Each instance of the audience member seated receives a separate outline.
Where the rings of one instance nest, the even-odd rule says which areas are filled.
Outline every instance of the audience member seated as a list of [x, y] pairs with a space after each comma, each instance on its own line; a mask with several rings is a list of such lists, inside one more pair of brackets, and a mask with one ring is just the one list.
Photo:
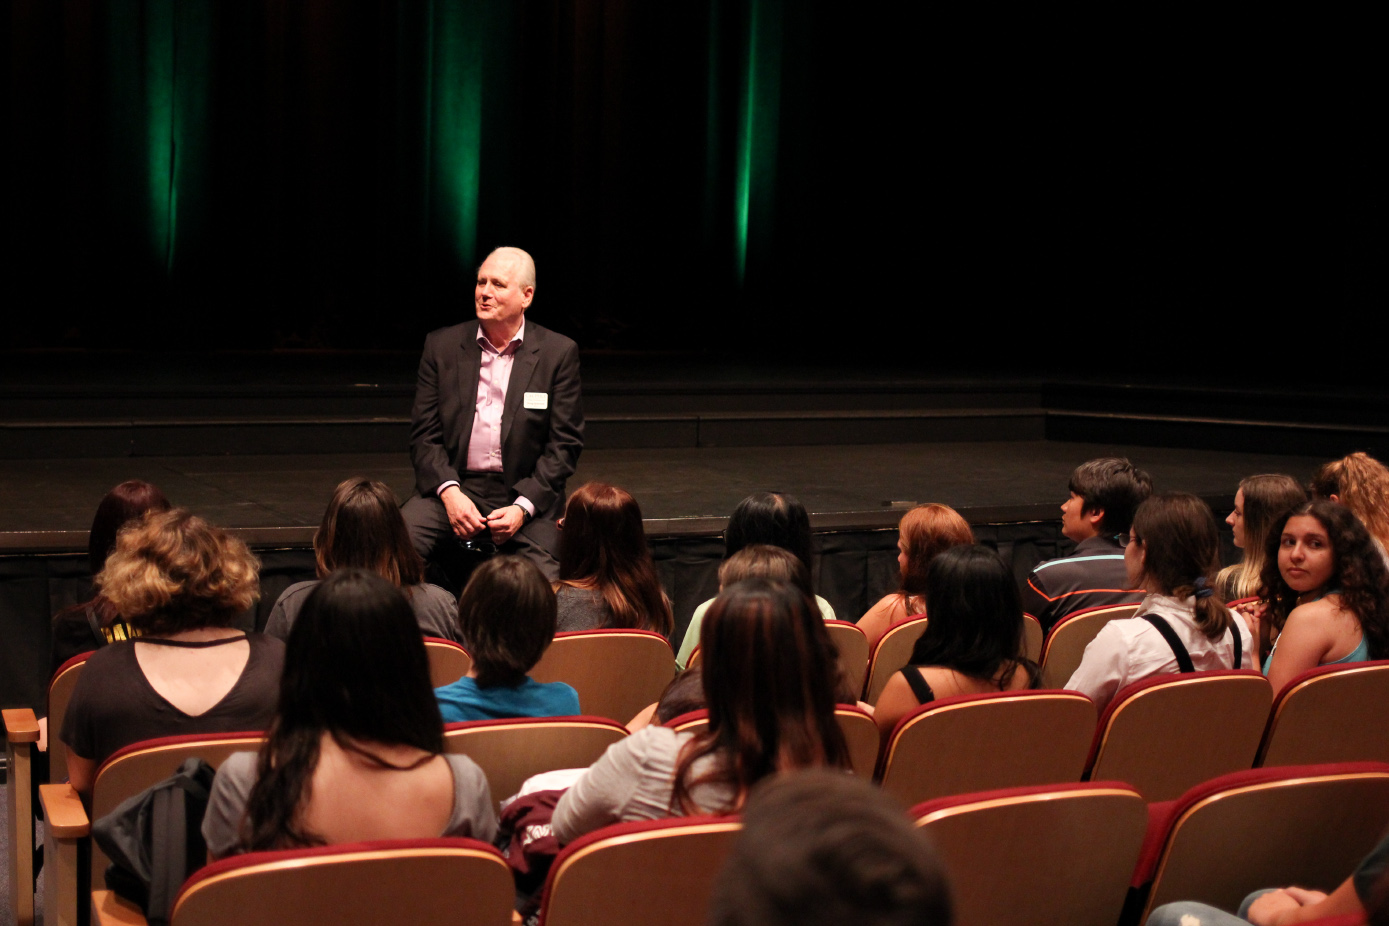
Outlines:
[[464, 645], [473, 659], [469, 674], [453, 683], [434, 690], [444, 722], [524, 717], [566, 716], [581, 713], [577, 694], [571, 686], [562, 682], [538, 683], [527, 675], [544, 653], [554, 635], [556, 623], [556, 599], [548, 581], [531, 561], [517, 556], [496, 556], [475, 569], [459, 601], [459, 622]]
[[149, 513], [119, 534], [116, 547], [96, 581], [103, 595], [138, 635], [136, 640], [112, 643], [90, 656], [74, 690], [60, 735], [67, 748], [70, 783], [86, 797], [98, 766], [115, 751], [133, 742], [170, 735], [266, 729], [271, 721], [284, 652], [283, 642], [261, 634], [248, 634], [231, 626], [258, 594], [258, 563], [243, 543], [182, 509]]
[[[787, 550], [764, 544], [753, 544], [742, 549], [722, 563], [718, 571], [721, 590], [750, 579], [759, 579], [790, 584], [801, 591], [809, 598], [813, 598], [809, 575], [803, 563]], [[682, 713], [705, 708], [699, 674], [699, 665], [681, 671], [667, 689], [661, 700], [649, 707], [627, 724], [628, 729], [633, 731], [651, 722], [653, 715], [660, 724]], [[836, 702], [852, 704], [857, 703], [871, 711], [871, 706], [858, 701], [859, 693], [846, 679], [840, 679], [836, 684]], [[683, 710], [670, 712], [669, 702], [683, 706]]]
[[857, 625], [865, 632], [871, 648], [893, 624], [910, 616], [926, 613], [925, 598], [925, 576], [930, 563], [938, 554], [954, 546], [974, 543], [974, 538], [969, 525], [954, 509], [942, 504], [926, 504], [916, 506], [905, 514], [899, 522], [898, 561], [900, 576], [899, 589], [881, 599], [862, 616]]
[[743, 828], [712, 893], [709, 926], [841, 926], [947, 926], [952, 920], [950, 893], [944, 868], [927, 838], [909, 822], [903, 809], [875, 787], [856, 778], [823, 770], [808, 770], [768, 779], [753, 789], [743, 816]]
[[1389, 657], [1389, 571], [1364, 526], [1345, 506], [1328, 499], [1318, 499], [1295, 508], [1276, 524], [1267, 541], [1262, 596], [1270, 601], [1266, 619], [1278, 634], [1264, 669], [1275, 694], [1301, 673], [1320, 665], [1358, 662]]
[[668, 685], [657, 702], [644, 709], [625, 725], [630, 732], [635, 732], [653, 723], [664, 724], [684, 714], [705, 709], [701, 667], [697, 665], [680, 671]]
[[615, 744], [561, 797], [552, 819], [553, 832], [561, 844], [611, 823], [688, 814], [740, 812], [752, 785], [777, 772], [821, 766], [849, 769], [847, 746], [834, 715], [834, 682], [837, 672], [828, 635], [816, 605], [794, 586], [753, 579], [724, 590], [711, 604], [701, 630], [703, 688], [709, 716], [708, 729], [702, 734], [678, 733], [663, 726], [648, 726]]
[[996, 553], [983, 545], [955, 546], [936, 557], [927, 571], [924, 589], [929, 616], [925, 631], [916, 644], [908, 666], [888, 680], [873, 712], [883, 736], [889, 735], [900, 719], [919, 705], [950, 696], [1023, 689], [1037, 686], [1040, 668], [1023, 654], [1024, 619], [1015, 578]]
[[[59, 612], [52, 622], [51, 674], [74, 656], [132, 637], [131, 627], [117, 612], [106, 597], [99, 592], [91, 599]], [[167, 511], [171, 506], [163, 492], [152, 484], [138, 480], [128, 480], [113, 488], [99, 503], [89, 534], [88, 553], [91, 576], [99, 575], [115, 545], [118, 532], [127, 524], [140, 518], [148, 511]]]
[[1296, 887], [1257, 890], [1245, 898], [1237, 916], [1202, 903], [1180, 902], [1165, 904], [1153, 910], [1146, 922], [1146, 926], [1244, 926], [1250, 922], [1259, 926], [1283, 926], [1287, 924], [1306, 923], [1333, 917], [1370, 915], [1372, 925], [1389, 920], [1389, 893], [1384, 876], [1389, 864], [1389, 836], [1385, 837], [1360, 864], [1356, 871], [1330, 894]]
[[1079, 610], [1110, 605], [1136, 604], [1143, 599], [1143, 592], [1126, 582], [1124, 546], [1136, 508], [1152, 493], [1151, 477], [1123, 458], [1099, 458], [1076, 467], [1070, 479], [1068, 500], [1061, 505], [1063, 534], [1078, 545], [1071, 555], [1043, 562], [1034, 568], [1023, 591], [1023, 609], [1037, 618], [1047, 633], [1062, 617]]
[[[1268, 536], [1275, 524], [1281, 521], [1289, 510], [1307, 501], [1307, 493], [1292, 477], [1282, 474], [1264, 474], [1249, 477], [1241, 481], [1237, 490], [1234, 508], [1225, 521], [1232, 527], [1234, 546], [1243, 550], [1242, 561], [1221, 570], [1216, 579], [1216, 595], [1226, 602], [1258, 596], [1261, 588]], [[1260, 658], [1266, 657], [1271, 643], [1267, 623], [1260, 619], [1266, 610], [1267, 601], [1241, 603], [1237, 608], [1260, 638]]]
[[448, 591], [424, 581], [425, 563], [413, 546], [393, 492], [383, 482], [355, 476], [338, 484], [313, 539], [317, 579], [288, 586], [276, 601], [266, 625], [265, 633], [286, 640], [301, 609], [318, 582], [335, 570], [346, 568], [368, 569], [404, 592], [422, 634], [459, 642], [456, 601]]
[[1389, 560], [1389, 469], [1383, 463], [1363, 452], [1355, 452], [1341, 459], [1324, 464], [1311, 480], [1310, 487], [1313, 496], [1339, 502], [1347, 507], [1361, 522], [1374, 540], [1379, 552]]
[[561, 527], [558, 549], [559, 579], [555, 587], [557, 602], [557, 631], [571, 631], [610, 628], [632, 628], [655, 631], [668, 638], [674, 626], [670, 603], [662, 588], [645, 537], [641, 510], [635, 499], [623, 489], [601, 483], [587, 483], [570, 495]]
[[1216, 585], [1217, 595], [1227, 601], [1256, 596], [1260, 590], [1267, 538], [1275, 523], [1280, 522], [1289, 511], [1307, 501], [1307, 493], [1292, 477], [1284, 474], [1264, 474], [1248, 477], [1240, 482], [1235, 498], [1234, 508], [1225, 521], [1232, 527], [1234, 545], [1243, 551], [1242, 562], [1223, 568], [1218, 575]]
[[1204, 501], [1188, 493], [1166, 493], [1151, 497], [1138, 508], [1124, 553], [1129, 587], [1141, 587], [1147, 592], [1135, 617], [1108, 622], [1086, 648], [1081, 663], [1065, 687], [1083, 692], [1103, 711], [1117, 691], [1132, 683], [1153, 676], [1196, 670], [1223, 670], [1256, 667], [1256, 643], [1243, 617], [1228, 610], [1214, 594], [1213, 580], [1218, 569], [1218, 530], [1214, 516]]
[[[805, 508], [793, 495], [771, 492], [759, 492], [742, 500], [732, 514], [724, 534], [726, 560], [745, 547], [754, 544], [765, 544], [788, 550], [804, 565], [807, 575], [813, 576], [813, 543], [808, 514]], [[677, 655], [677, 664], [683, 669], [700, 639], [700, 627], [705, 613], [713, 602], [710, 598], [695, 609]], [[813, 597], [824, 620], [835, 620], [836, 616], [829, 602], [818, 596]]]
[[443, 755], [443, 726], [431, 692], [426, 654], [409, 603], [392, 584], [365, 569], [347, 569], [332, 573], [309, 594], [289, 635], [276, 717], [261, 752], [231, 755], [218, 771], [202, 829], [211, 857], [218, 858], [242, 852], [382, 839], [466, 836], [491, 841], [498, 826], [487, 781], [475, 762], [461, 755]]

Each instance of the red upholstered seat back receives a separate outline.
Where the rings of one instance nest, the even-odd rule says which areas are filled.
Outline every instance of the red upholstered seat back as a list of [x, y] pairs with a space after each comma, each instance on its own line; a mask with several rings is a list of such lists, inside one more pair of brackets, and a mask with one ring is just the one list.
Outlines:
[[878, 773], [883, 789], [908, 805], [936, 797], [1006, 787], [1079, 782], [1095, 727], [1096, 708], [1087, 696], [1073, 691], [1040, 690], [981, 694], [940, 699], [921, 706], [904, 716], [889, 736]]
[[1273, 695], [1267, 681], [1257, 670], [1246, 669], [1157, 676], [1135, 683], [1118, 692], [1099, 720], [1088, 766], [1091, 778], [1128, 781], [1150, 801], [1174, 800], [1190, 788], [1210, 778], [1252, 767]]
[[1259, 753], [1258, 765], [1269, 766], [1356, 761], [1389, 761], [1389, 692], [1389, 659], [1339, 665], [1318, 666], [1294, 678], [1275, 698]]
[[1125, 784], [1114, 781], [1001, 789], [935, 799], [913, 807], [910, 814], [931, 837], [948, 872], [955, 901], [957, 926], [1033, 926], [1038, 923], [1115, 924], [1126, 899], [1129, 876], [1142, 844], [1147, 815], [1141, 795]]
[[663, 926], [704, 926], [713, 884], [742, 826], [738, 817], [686, 817], [665, 820], [624, 823], [598, 829], [568, 844], [553, 861], [547, 880], [540, 913], [541, 926], [606, 926], [629, 923], [659, 923]]
[[323, 847], [252, 853], [225, 859], [201, 869], [186, 881], [175, 903], [172, 923], [182, 926], [278, 926], [291, 923], [345, 923], [386, 926], [402, 923], [471, 923], [501, 926], [510, 922], [515, 892], [507, 862], [493, 846], [467, 837], [433, 839], [370, 841]]
[[1159, 805], [1132, 883], [1152, 883], [1143, 918], [1157, 905], [1178, 900], [1194, 900], [1233, 910], [1247, 893], [1262, 886], [1293, 884], [1330, 892], [1346, 877], [1389, 828], [1389, 763], [1342, 763], [1258, 769], [1224, 775], [1196, 786], [1165, 808]]

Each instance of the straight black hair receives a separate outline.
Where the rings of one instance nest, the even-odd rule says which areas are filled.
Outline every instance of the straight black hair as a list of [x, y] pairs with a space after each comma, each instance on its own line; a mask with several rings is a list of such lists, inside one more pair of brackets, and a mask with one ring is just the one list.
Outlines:
[[1023, 612], [1016, 582], [1010, 570], [994, 551], [983, 545], [958, 545], [938, 554], [927, 569], [925, 596], [928, 619], [925, 631], [915, 645], [909, 662], [915, 666], [942, 666], [971, 677], [1004, 686], [1010, 681], [1017, 665], [1026, 666], [1035, 684], [1037, 667], [1023, 656]]
[[304, 829], [298, 816], [319, 758], [321, 738], [325, 731], [335, 739], [410, 746], [438, 755], [443, 749], [443, 724], [430, 680], [426, 651], [412, 609], [400, 590], [383, 578], [363, 568], [334, 571], [311, 592], [287, 639], [277, 715], [259, 755], [257, 780], [248, 800], [242, 839], [248, 851], [323, 844], [323, 838]]
[[751, 544], [766, 544], [788, 550], [802, 562], [808, 573], [813, 574], [813, 545], [808, 513], [798, 499], [789, 494], [773, 492], [760, 492], [749, 496], [741, 501], [732, 514], [725, 532], [725, 560]]

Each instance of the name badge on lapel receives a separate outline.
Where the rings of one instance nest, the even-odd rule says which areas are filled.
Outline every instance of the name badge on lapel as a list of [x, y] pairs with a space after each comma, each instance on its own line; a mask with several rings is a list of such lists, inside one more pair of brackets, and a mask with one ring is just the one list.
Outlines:
[[548, 394], [541, 392], [525, 392], [523, 398], [523, 404], [524, 408], [542, 410], [548, 408]]

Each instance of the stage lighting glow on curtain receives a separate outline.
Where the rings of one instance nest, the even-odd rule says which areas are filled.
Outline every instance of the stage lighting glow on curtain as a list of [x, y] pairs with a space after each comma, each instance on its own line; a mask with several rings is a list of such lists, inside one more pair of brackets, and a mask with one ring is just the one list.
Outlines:
[[749, 248], [757, 249], [770, 238], [774, 199], [778, 134], [783, 13], [781, 0], [751, 0], [742, 80], [736, 154], [735, 193], [735, 253], [737, 278], [741, 285], [746, 279]]
[[132, 160], [124, 162], [138, 174], [130, 179], [142, 189], [140, 207], [149, 255], [170, 276], [177, 265], [181, 215], [200, 198], [197, 187], [204, 170], [199, 162], [205, 155], [211, 44], [211, 15], [207, 0], [147, 0], [141, 3], [114, 4], [109, 11], [113, 22], [109, 34], [112, 65], [112, 94], [117, 136]]
[[445, 2], [430, 2], [428, 46], [430, 58], [427, 80], [426, 132], [430, 163], [426, 208], [464, 266], [476, 264], [482, 134], [483, 38], [480, 4]]

